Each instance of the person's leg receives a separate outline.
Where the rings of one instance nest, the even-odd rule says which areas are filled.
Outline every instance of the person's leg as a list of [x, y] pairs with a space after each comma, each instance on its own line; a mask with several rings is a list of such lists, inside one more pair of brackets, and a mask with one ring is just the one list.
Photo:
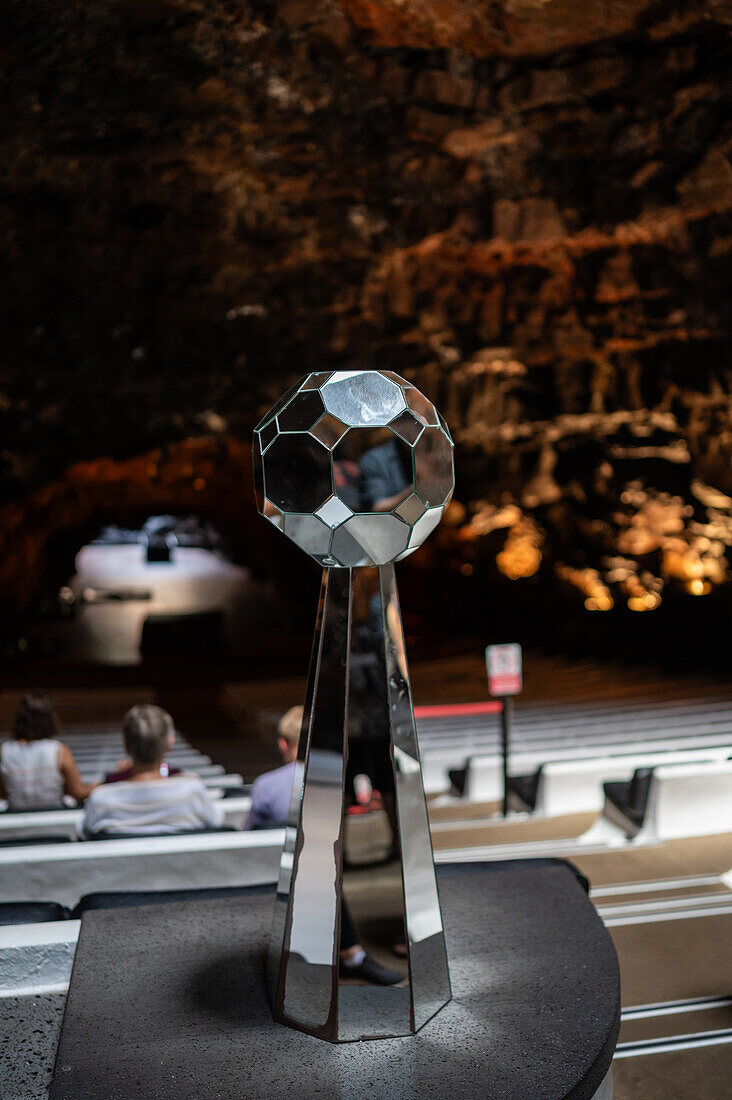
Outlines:
[[343, 899], [341, 910], [341, 941], [339, 954], [340, 966], [340, 976], [374, 984], [389, 986], [399, 984], [405, 981], [404, 975], [382, 966], [367, 955], [360, 943], [346, 902]]
[[341, 907], [341, 930], [340, 951], [342, 959], [346, 953], [352, 953], [354, 949], [360, 947], [357, 934], [347, 904], [343, 899]]

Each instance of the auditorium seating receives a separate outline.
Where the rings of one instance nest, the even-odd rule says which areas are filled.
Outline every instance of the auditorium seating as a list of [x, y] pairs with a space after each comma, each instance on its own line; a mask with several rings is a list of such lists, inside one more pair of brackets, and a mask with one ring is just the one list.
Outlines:
[[[110, 723], [104, 725], [64, 725], [61, 738], [71, 749], [83, 780], [87, 782], [100, 782], [105, 774], [116, 771], [119, 762], [125, 755], [122, 735], [118, 724]], [[221, 793], [231, 790], [242, 794], [243, 781], [240, 775], [227, 775], [222, 765], [213, 763], [210, 757], [201, 753], [187, 742], [180, 734], [176, 734], [176, 741], [165, 758], [171, 766], [186, 772], [197, 774], [209, 789]], [[0, 811], [5, 807], [0, 801]], [[0, 825], [0, 832], [6, 831]]]
[[92, 892], [125, 889], [168, 889], [249, 885], [276, 881], [284, 836], [284, 829], [248, 832], [227, 832], [116, 840], [103, 842], [0, 848], [0, 897], [9, 901], [53, 900], [68, 906], [74, 906], [81, 896]]
[[[651, 768], [663, 764], [700, 763], [727, 759], [728, 748], [676, 752], [652, 752], [574, 760], [550, 762], [542, 765], [533, 773], [523, 776], [510, 776], [509, 781], [509, 805], [514, 809], [550, 816], [602, 810], [604, 800], [603, 786], [609, 778], [629, 781], [637, 769]], [[474, 779], [471, 789], [480, 791], [480, 784]], [[471, 769], [469, 761], [467, 772]]]
[[60, 834], [52, 834], [46, 835], [40, 832], [35, 836], [30, 837], [24, 836], [7, 836], [0, 838], [0, 848], [20, 847], [24, 846], [35, 845], [42, 843], [48, 845], [71, 843], [72, 838], [66, 835]]
[[674, 839], [732, 832], [732, 760], [705, 763], [664, 764], [651, 770], [639, 769], [629, 783], [608, 782], [605, 786], [605, 800], [604, 817], [636, 842]]
[[64, 920], [69, 917], [69, 910], [65, 907], [56, 902], [36, 901], [19, 901], [15, 902], [0, 902], [0, 926], [22, 925]]
[[[40, 843], [42, 835], [49, 831], [67, 838], [76, 839], [83, 814], [81, 809], [37, 811], [22, 813], [0, 813], [0, 847], [9, 839], [26, 838], [31, 842]], [[247, 795], [238, 795], [240, 788], [231, 788], [230, 793], [237, 796], [224, 799], [221, 804], [224, 815], [224, 823], [230, 826], [241, 826], [251, 806], [251, 798]]]
[[[531, 774], [542, 764], [612, 756], [651, 753], [731, 749], [732, 705], [726, 696], [672, 697], [667, 690], [664, 698], [619, 699], [581, 704], [517, 702], [510, 743], [511, 772], [521, 775]], [[426, 793], [438, 793], [450, 789], [449, 771], [463, 769], [470, 759], [472, 775], [466, 776], [464, 796], [471, 801], [491, 801], [502, 797], [502, 759], [500, 753], [500, 714], [488, 703], [483, 709], [467, 715], [458, 711], [450, 717], [449, 707], [423, 708], [418, 717], [418, 734]]]

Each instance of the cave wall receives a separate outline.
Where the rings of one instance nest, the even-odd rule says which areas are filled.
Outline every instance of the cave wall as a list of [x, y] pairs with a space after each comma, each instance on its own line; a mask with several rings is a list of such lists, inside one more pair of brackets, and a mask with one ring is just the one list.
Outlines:
[[731, 3], [568, 0], [285, 0], [275, 3], [228, 0], [11, 0], [6, 6], [0, 220], [8, 287], [1, 297], [0, 430], [0, 540], [6, 596], [28, 564], [8, 545], [7, 526], [39, 522], [31, 502], [75, 464], [107, 456], [117, 463], [196, 436], [247, 439], [258, 414], [295, 376], [353, 360], [387, 366], [414, 379], [442, 407], [457, 440], [463, 547], [500, 531], [501, 573], [519, 579], [549, 562], [554, 576], [600, 606], [618, 592], [649, 607], [668, 582], [723, 584], [732, 537], [732, 394], [727, 297], [732, 246]]

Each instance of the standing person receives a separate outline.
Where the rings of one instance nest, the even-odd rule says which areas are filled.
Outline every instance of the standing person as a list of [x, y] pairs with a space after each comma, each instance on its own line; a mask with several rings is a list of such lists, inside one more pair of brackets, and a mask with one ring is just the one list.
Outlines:
[[190, 774], [168, 775], [164, 757], [174, 741], [174, 726], [171, 716], [160, 707], [144, 704], [133, 707], [124, 718], [123, 731], [125, 750], [132, 761], [127, 778], [96, 787], [87, 801], [80, 831], [85, 838], [101, 837], [169, 835], [220, 828], [223, 822], [223, 811], [212, 800], [200, 778]]
[[11, 812], [64, 808], [63, 796], [67, 795], [82, 803], [94, 788], [94, 784], [83, 783], [71, 750], [59, 740], [59, 730], [52, 698], [45, 693], [35, 692], [24, 697], [15, 715], [12, 739], [0, 744], [0, 796], [5, 797]]
[[303, 716], [303, 707], [299, 705], [290, 708], [281, 718], [277, 727], [277, 745], [283, 761], [283, 765], [258, 777], [253, 784], [251, 809], [244, 825], [245, 829], [279, 828], [287, 824], [298, 750], [298, 746]]

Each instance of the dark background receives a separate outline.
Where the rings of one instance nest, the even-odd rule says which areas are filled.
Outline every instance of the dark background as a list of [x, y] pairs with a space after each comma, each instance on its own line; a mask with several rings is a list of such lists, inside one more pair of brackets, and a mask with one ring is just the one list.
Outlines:
[[252, 424], [292, 380], [309, 370], [368, 360], [414, 380], [447, 416], [457, 443], [457, 502], [440, 532], [401, 571], [415, 632], [430, 623], [444, 640], [503, 632], [558, 649], [727, 664], [732, 532], [732, 432], [728, 297], [732, 228], [730, 3], [561, 0], [551, 4], [369, 0], [226, 2], [222, 0], [19, 0], [4, 6], [0, 213], [5, 288], [0, 296], [0, 602], [4, 636], [12, 641], [72, 569], [74, 552], [105, 521], [137, 524], [154, 511], [202, 513], [227, 528], [238, 560], [276, 580], [310, 623], [318, 572], [254, 515], [248, 453]]

